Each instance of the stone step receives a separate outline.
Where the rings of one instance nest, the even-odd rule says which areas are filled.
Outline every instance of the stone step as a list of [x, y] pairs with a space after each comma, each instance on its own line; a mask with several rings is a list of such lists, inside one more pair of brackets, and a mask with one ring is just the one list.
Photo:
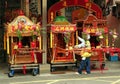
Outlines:
[[50, 64], [40, 64], [40, 74], [43, 73], [50, 73]]

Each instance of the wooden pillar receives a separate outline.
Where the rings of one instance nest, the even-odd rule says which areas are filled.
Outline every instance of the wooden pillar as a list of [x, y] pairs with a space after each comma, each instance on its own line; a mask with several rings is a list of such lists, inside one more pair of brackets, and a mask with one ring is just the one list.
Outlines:
[[46, 52], [44, 53], [43, 54], [43, 59], [42, 60], [43, 64], [46, 64], [47, 62], [47, 25], [46, 27], [47, 23], [47, 0], [42, 0], [42, 29], [43, 27], [45, 31], [46, 32], [42, 33], [43, 39], [42, 38], [43, 42], [43, 50]]
[[29, 18], [29, 0], [26, 0], [26, 5], [25, 3], [26, 9], [25, 10], [27, 18], [28, 16]]

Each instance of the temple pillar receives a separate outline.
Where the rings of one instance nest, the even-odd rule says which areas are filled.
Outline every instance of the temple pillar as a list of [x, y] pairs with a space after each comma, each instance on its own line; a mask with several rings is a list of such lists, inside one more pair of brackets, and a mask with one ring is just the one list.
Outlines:
[[42, 63], [45, 64], [47, 63], [47, 25], [46, 27], [47, 23], [47, 0], [42, 0], [42, 10], [43, 8], [42, 13], [42, 28], [44, 28], [45, 32], [42, 33], [43, 39], [42, 38], [43, 42], [43, 49], [45, 52], [44, 54], [43, 52]]

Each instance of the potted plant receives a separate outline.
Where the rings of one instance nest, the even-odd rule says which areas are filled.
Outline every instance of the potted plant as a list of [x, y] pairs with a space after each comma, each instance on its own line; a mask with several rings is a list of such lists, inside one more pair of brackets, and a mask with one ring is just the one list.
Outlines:
[[68, 44], [70, 40], [70, 34], [71, 36], [70, 32], [66, 32], [65, 34], [64, 32], [64, 40], [66, 44], [66, 49], [68, 49]]
[[32, 38], [31, 47], [36, 47], [36, 43], [37, 37], [39, 37], [42, 31], [43, 33], [44, 29], [45, 28], [41, 29], [43, 28], [40, 28], [39, 24], [35, 25], [32, 26], [31, 35]]
[[35, 25], [32, 26], [31, 36], [32, 38], [31, 47], [36, 47], [36, 42], [37, 36], [38, 36], [40, 32], [38, 27]]
[[33, 32], [32, 30], [31, 35], [32, 39], [31, 46], [32, 48], [36, 47], [36, 39], [37, 37], [34, 30]]

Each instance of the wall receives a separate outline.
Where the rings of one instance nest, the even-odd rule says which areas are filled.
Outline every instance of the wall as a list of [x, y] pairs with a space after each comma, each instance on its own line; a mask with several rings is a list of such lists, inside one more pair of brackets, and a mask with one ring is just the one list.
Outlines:
[[[120, 37], [119, 39], [120, 35], [120, 19], [118, 19], [114, 16], [112, 16], [112, 12], [107, 16], [108, 26], [109, 30], [117, 29], [116, 30], [118, 34], [119, 32], [119, 35], [115, 42], [115, 47], [120, 47]], [[112, 37], [109, 33], [109, 44], [111, 47]]]

